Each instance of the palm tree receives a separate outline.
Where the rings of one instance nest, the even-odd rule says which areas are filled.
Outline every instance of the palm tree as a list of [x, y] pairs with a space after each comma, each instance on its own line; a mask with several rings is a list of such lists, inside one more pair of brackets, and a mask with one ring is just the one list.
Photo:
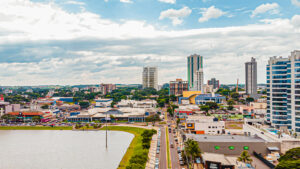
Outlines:
[[250, 163], [254, 160], [252, 160], [250, 155], [249, 155], [248, 151], [244, 150], [246, 151], [243, 151], [240, 156], [240, 157], [237, 158], [237, 162], [238, 161], [246, 163]]
[[197, 142], [191, 139], [189, 139], [185, 142], [185, 146], [186, 156], [189, 158], [187, 159], [191, 159], [192, 167], [193, 169], [194, 165], [195, 158], [201, 156], [201, 151], [199, 147]]

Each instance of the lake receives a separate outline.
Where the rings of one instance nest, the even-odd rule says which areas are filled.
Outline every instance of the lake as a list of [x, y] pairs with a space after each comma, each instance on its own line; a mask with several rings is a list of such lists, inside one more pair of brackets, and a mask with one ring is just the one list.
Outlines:
[[117, 168], [121, 160], [134, 136], [135, 135], [126, 132], [110, 131], [108, 133], [108, 149], [105, 148], [105, 131], [79, 131], [57, 130], [0, 130], [0, 169], [113, 169]]

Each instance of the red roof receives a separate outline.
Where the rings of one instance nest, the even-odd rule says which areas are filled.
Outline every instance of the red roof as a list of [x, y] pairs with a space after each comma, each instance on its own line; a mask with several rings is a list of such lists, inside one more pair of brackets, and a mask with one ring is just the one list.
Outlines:
[[[29, 116], [34, 116], [43, 115], [43, 113], [41, 112], [22, 112], [21, 111], [22, 115]], [[14, 115], [18, 115], [21, 113], [19, 112], [10, 112], [7, 114]]]

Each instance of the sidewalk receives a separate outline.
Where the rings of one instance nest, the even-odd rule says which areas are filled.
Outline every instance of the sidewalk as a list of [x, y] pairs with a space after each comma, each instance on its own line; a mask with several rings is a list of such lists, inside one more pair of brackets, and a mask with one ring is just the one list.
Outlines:
[[[158, 137], [157, 134], [153, 135], [152, 138], [151, 143], [148, 155], [148, 161], [147, 161], [145, 169], [154, 169], [155, 167], [156, 152], [157, 146]], [[158, 131], [158, 128], [156, 127], [154, 127], [152, 128]]]

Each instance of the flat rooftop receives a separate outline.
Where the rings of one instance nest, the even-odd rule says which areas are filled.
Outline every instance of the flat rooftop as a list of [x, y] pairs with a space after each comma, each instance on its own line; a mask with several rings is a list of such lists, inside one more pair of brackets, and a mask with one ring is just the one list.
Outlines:
[[259, 137], [248, 136], [230, 135], [203, 135], [187, 134], [187, 138], [190, 138], [196, 140], [194, 141], [203, 142], [264, 142], [266, 141]]

